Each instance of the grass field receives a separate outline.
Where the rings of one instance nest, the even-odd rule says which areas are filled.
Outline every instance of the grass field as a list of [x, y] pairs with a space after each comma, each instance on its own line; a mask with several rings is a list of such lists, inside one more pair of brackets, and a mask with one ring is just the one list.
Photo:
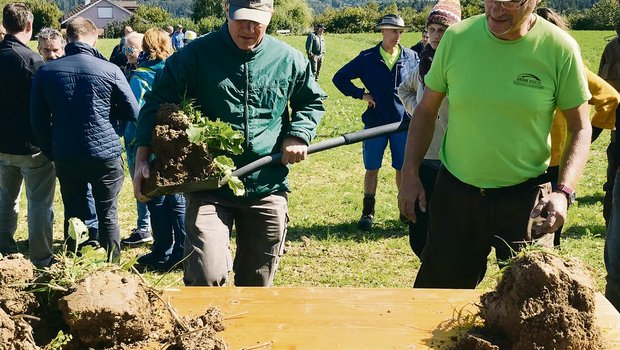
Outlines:
[[[363, 170], [360, 145], [350, 145], [312, 155], [307, 161], [292, 167], [290, 179], [292, 190], [290, 197], [290, 223], [286, 253], [276, 276], [275, 284], [281, 286], [411, 287], [420, 263], [408, 247], [407, 227], [399, 222], [393, 171], [386, 160], [381, 172], [377, 197], [376, 220], [375, 228], [369, 233], [358, 231], [355, 226], [361, 212]], [[605, 148], [610, 138], [607, 131], [593, 145], [586, 171], [577, 189], [579, 203], [570, 209], [568, 221], [565, 226], [562, 253], [584, 260], [596, 280], [598, 289], [603, 290], [605, 271], [603, 260], [603, 251], [605, 232], [601, 205], [606, 168]], [[329, 96], [325, 103], [327, 112], [318, 131], [318, 141], [363, 128], [360, 118], [365, 102], [343, 96], [330, 82], [334, 72], [364, 49], [376, 44], [380, 39], [380, 34], [348, 34], [338, 35], [326, 34], [327, 53], [319, 82]], [[581, 45], [584, 58], [593, 71], [597, 72], [601, 52], [613, 32], [573, 32], [572, 34]], [[135, 226], [135, 202], [132, 195], [131, 183], [127, 177], [120, 199], [119, 218], [123, 236], [128, 235], [129, 230]], [[60, 194], [56, 198], [55, 238], [61, 240], [63, 214]], [[494, 286], [497, 269], [491, 256], [489, 273], [479, 288], [488, 288]], [[303, 52], [304, 36], [286, 36], [280, 38]], [[107, 58], [118, 40], [99, 40], [98, 47]], [[161, 284], [181, 284], [181, 272], [165, 275]], [[402, 41], [403, 45], [410, 46], [419, 40], [420, 33], [406, 33]], [[17, 235], [23, 240], [27, 234], [26, 222], [22, 214]], [[146, 252], [146, 247], [124, 251], [125, 257]], [[145, 277], [157, 281], [160, 275], [147, 273]], [[24, 199], [21, 204], [21, 213], [26, 213]]]

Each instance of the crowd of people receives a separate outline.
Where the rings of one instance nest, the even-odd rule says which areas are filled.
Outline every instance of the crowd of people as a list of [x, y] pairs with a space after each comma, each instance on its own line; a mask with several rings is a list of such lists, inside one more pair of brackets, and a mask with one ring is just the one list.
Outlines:
[[[16, 253], [17, 210], [22, 181], [26, 189], [30, 259], [39, 267], [52, 265], [53, 201], [57, 177], [64, 206], [66, 246], [89, 245], [106, 249], [111, 260], [118, 259], [121, 245], [136, 245], [153, 241], [151, 252], [138, 258], [139, 265], [161, 271], [183, 266], [185, 285], [224, 286], [232, 269], [236, 286], [271, 286], [284, 250], [288, 220], [288, 164], [302, 162], [325, 112], [323, 104], [326, 95], [317, 83], [325, 54], [325, 26], [317, 24], [307, 38], [305, 55], [265, 33], [274, 10], [273, 0], [228, 0], [225, 5], [226, 21], [220, 30], [198, 38], [180, 25], [138, 33], [128, 27], [108, 61], [96, 48], [99, 33], [92, 21], [78, 17], [67, 24], [66, 35], [47, 27], [38, 32], [38, 54], [26, 45], [33, 35], [33, 14], [22, 2], [4, 6], [0, 50], [0, 74], [13, 83], [0, 85], [0, 194], [0, 254]], [[616, 129], [616, 112], [620, 99], [620, 39], [615, 39], [605, 48], [597, 76], [584, 66], [579, 49], [560, 16], [551, 9], [537, 8], [538, 0], [484, 0], [485, 13], [462, 21], [459, 0], [439, 0], [427, 17], [421, 41], [409, 50], [399, 42], [408, 25], [396, 13], [383, 16], [377, 26], [382, 40], [340, 68], [331, 79], [339, 92], [366, 103], [362, 118], [365, 129], [411, 119], [408, 130], [363, 142], [364, 194], [358, 228], [371, 231], [375, 217], [375, 194], [385, 149], [390, 146], [401, 219], [408, 223], [410, 246], [422, 263], [413, 287], [434, 288], [474, 288], [486, 274], [488, 256], [494, 247], [499, 264], [527, 245], [556, 246], [593, 140], [605, 129]], [[283, 161], [266, 166], [243, 178], [247, 194], [238, 198], [227, 188], [149, 198], [142, 193], [142, 182], [149, 177], [153, 156], [151, 138], [158, 106], [191, 98], [205, 116], [223, 120], [244, 133], [244, 153], [232, 158], [239, 167], [280, 149]], [[611, 197], [620, 200], [620, 178], [615, 177], [620, 157], [613, 138], [608, 150], [609, 165], [605, 217], [608, 228], [605, 250], [608, 299], [620, 310], [620, 209], [611, 205]], [[122, 241], [118, 221], [118, 198], [124, 178], [124, 151], [137, 200], [136, 228]], [[74, 243], [68, 235], [68, 221], [72, 216], [82, 219], [88, 227], [88, 241]], [[237, 249], [233, 259], [229, 238], [234, 225]], [[589, 104], [596, 110], [590, 119]]]

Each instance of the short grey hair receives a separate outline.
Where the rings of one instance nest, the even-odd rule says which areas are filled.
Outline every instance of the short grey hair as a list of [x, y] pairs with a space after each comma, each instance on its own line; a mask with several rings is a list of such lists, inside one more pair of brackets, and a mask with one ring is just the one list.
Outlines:
[[43, 41], [60, 39], [63, 46], [66, 45], [66, 41], [64, 37], [60, 31], [56, 29], [48, 27], [41, 29], [37, 36], [38, 42], [40, 43]]

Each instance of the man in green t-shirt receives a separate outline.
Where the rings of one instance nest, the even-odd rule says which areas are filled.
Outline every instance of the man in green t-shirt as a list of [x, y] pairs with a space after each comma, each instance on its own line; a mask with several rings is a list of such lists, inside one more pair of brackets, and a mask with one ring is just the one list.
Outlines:
[[[509, 258], [511, 253], [532, 242], [552, 247], [554, 231], [563, 223], [579, 177], [583, 171], [588, 151], [591, 132], [587, 102], [590, 97], [578, 45], [568, 34], [532, 13], [539, 0], [485, 0], [485, 14], [472, 17], [449, 28], [438, 48], [431, 68], [425, 79], [426, 88], [422, 99], [415, 110], [409, 130], [399, 202], [401, 212], [415, 222], [415, 205], [426, 211], [425, 195], [417, 172], [432, 137], [438, 109], [445, 96], [450, 100], [448, 127], [440, 153], [443, 166], [439, 173], [431, 206], [432, 213], [427, 245], [422, 256], [422, 264], [414, 286], [432, 288], [474, 288], [486, 272], [487, 257], [494, 246], [499, 261]], [[549, 133], [556, 107], [566, 115], [569, 134], [557, 188], [552, 189], [545, 174], [550, 158]]]

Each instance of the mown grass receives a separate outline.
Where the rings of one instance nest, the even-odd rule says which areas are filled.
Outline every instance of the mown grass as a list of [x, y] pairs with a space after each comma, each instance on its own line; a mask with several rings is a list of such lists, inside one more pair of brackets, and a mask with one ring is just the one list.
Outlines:
[[[357, 144], [338, 148], [312, 155], [307, 161], [292, 167], [290, 178], [292, 190], [290, 197], [290, 222], [286, 252], [274, 283], [279, 286], [411, 287], [420, 263], [409, 249], [406, 226], [399, 221], [393, 171], [389, 166], [389, 154], [381, 171], [377, 196], [376, 223], [371, 233], [357, 231], [355, 225], [361, 213], [363, 191], [362, 184], [364, 171], [361, 160], [361, 146]], [[609, 141], [609, 133], [605, 132], [593, 145], [586, 171], [577, 189], [579, 203], [570, 209], [563, 242], [562, 255], [581, 258], [592, 272], [599, 290], [603, 290], [605, 271], [603, 260], [603, 249], [605, 234], [602, 206], [603, 186], [606, 168], [605, 148]], [[343, 96], [330, 82], [335, 71], [363, 50], [380, 41], [380, 34], [326, 34], [327, 53], [319, 82], [329, 96], [325, 103], [327, 112], [319, 128], [317, 141], [362, 129], [360, 115], [365, 107], [365, 102]], [[600, 55], [612, 32], [599, 32], [590, 31], [571, 33], [581, 45], [583, 56], [593, 71], [597, 72]], [[124, 237], [135, 225], [135, 202], [132, 195], [131, 183], [127, 177], [121, 195], [119, 206], [119, 219]], [[58, 192], [55, 202], [56, 217], [55, 236], [60, 244], [63, 216], [61, 198]], [[480, 288], [493, 287], [497, 271], [492, 255], [489, 260], [490, 268]], [[118, 39], [99, 40], [98, 47], [107, 58]], [[304, 36], [286, 36], [280, 38], [303, 52]], [[419, 33], [406, 33], [402, 41], [405, 46], [412, 46], [420, 37]], [[162, 284], [181, 284], [179, 271], [164, 277]], [[22, 217], [19, 224], [17, 236], [23, 240], [27, 234], [26, 222]], [[147, 248], [124, 250], [128, 256], [146, 252]], [[160, 278], [159, 274], [147, 273], [146, 277], [154, 281]], [[21, 204], [21, 212], [26, 213], [24, 199]], [[27, 251], [23, 242], [21, 248]]]

